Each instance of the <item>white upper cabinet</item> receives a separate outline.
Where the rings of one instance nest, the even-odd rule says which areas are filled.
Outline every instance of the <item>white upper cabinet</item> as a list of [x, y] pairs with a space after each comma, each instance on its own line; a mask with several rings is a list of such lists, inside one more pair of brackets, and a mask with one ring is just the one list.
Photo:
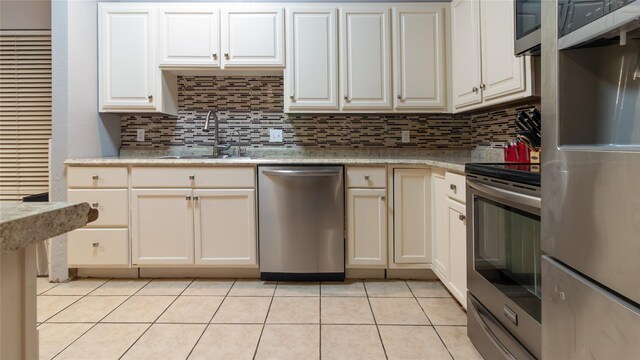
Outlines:
[[[480, 24], [479, 11], [479, 0], [456, 0], [451, 3], [452, 11], [452, 59], [453, 103], [456, 108], [460, 108], [468, 106], [482, 103], [482, 96], [480, 92], [481, 76]], [[513, 15], [508, 18], [512, 20]]]
[[454, 109], [465, 111], [498, 104], [524, 98], [535, 95], [531, 57], [515, 57], [514, 52], [514, 26], [513, 22], [514, 6], [512, 0], [456, 0], [451, 3], [452, 21], [452, 50], [453, 61], [452, 72]]
[[480, 0], [480, 17], [482, 52], [482, 83], [483, 97], [485, 101], [525, 90], [525, 76], [524, 57], [515, 57], [514, 52], [514, 23], [513, 19], [514, 9], [514, 2], [505, 0], [496, 1]]
[[289, 8], [287, 12], [287, 67], [285, 71], [285, 108], [290, 110], [307, 109], [338, 110], [337, 34], [336, 8], [312, 9], [301, 9]]
[[437, 109], [444, 110], [446, 103], [446, 96], [445, 29], [444, 8], [440, 6], [401, 8], [393, 8], [393, 31], [394, 77], [395, 81], [394, 92], [394, 103], [396, 109]]
[[158, 23], [158, 57], [160, 66], [197, 66], [220, 67], [220, 36], [219, 11], [216, 7], [206, 4], [190, 4], [183, 6], [176, 6], [160, 7]]
[[284, 53], [284, 29], [283, 8], [261, 8], [256, 6], [244, 8], [225, 8], [222, 12], [222, 35], [223, 63], [225, 67], [284, 67], [285, 60]]
[[152, 111], [156, 110], [158, 99], [156, 92], [155, 34], [156, 14], [154, 7], [141, 5], [135, 6], [121, 6], [109, 4], [100, 4], [99, 11], [99, 59], [100, 89], [99, 103], [100, 111], [128, 110], [135, 111]]
[[391, 60], [390, 28], [389, 19], [389, 8], [372, 8], [365, 9], [345, 8], [340, 9], [340, 33], [341, 55], [340, 80], [343, 96], [341, 103], [342, 109], [360, 109], [364, 110], [385, 109], [390, 109], [392, 105], [390, 76]]

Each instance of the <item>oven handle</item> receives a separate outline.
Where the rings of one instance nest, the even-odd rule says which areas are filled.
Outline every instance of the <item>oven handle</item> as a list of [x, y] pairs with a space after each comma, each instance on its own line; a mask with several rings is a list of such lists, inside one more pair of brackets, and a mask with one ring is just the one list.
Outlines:
[[507, 190], [502, 189], [487, 185], [471, 180], [467, 180], [468, 185], [473, 188], [480, 191], [490, 195], [510, 201], [515, 203], [541, 209], [541, 198], [528, 195], [522, 194]]

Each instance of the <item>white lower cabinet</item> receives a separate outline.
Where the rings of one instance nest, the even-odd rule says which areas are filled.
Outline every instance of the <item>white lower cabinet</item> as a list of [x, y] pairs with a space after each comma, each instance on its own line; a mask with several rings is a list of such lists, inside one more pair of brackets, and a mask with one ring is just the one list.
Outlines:
[[451, 199], [447, 199], [448, 221], [448, 233], [450, 260], [450, 275], [448, 284], [448, 288], [457, 300], [466, 308], [466, 297], [467, 287], [466, 274], [467, 270], [466, 261], [466, 214], [465, 205]]
[[393, 220], [394, 226], [393, 233], [394, 237], [393, 252], [394, 264], [428, 264], [432, 262], [431, 243], [431, 172], [429, 168], [411, 169], [404, 169], [396, 168], [393, 173], [394, 205]]
[[378, 267], [385, 268], [387, 263], [387, 220], [386, 189], [347, 189], [347, 268], [374, 268]]
[[194, 263], [194, 226], [192, 189], [132, 189], [131, 194], [131, 203], [132, 215], [131, 219], [132, 255], [132, 265], [164, 264], [169, 265], [189, 265]]
[[102, 266], [115, 267], [128, 267], [129, 263], [129, 251], [128, 230], [120, 228], [104, 228], [100, 229], [80, 229], [70, 232], [68, 236], [68, 267], [98, 267]]
[[452, 188], [457, 189], [456, 184], [464, 180], [464, 176], [446, 172], [446, 176], [435, 173], [433, 177], [434, 187], [434, 223], [433, 271], [458, 301], [466, 309], [466, 300], [467, 284], [466, 280], [467, 270], [467, 258], [466, 249], [467, 241], [466, 218], [466, 204], [457, 200], [452, 195]]
[[256, 217], [255, 212], [255, 189], [222, 189], [202, 190], [196, 189], [194, 193], [195, 235], [195, 264], [214, 265], [257, 265]]

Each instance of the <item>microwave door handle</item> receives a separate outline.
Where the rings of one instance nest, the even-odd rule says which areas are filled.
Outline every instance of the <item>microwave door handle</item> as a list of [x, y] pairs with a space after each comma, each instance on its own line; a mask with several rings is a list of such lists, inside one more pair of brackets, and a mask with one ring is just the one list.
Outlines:
[[467, 182], [469, 186], [481, 192], [519, 204], [536, 208], [541, 209], [541, 199], [537, 197], [531, 196], [510, 191], [479, 183], [474, 181], [468, 180]]

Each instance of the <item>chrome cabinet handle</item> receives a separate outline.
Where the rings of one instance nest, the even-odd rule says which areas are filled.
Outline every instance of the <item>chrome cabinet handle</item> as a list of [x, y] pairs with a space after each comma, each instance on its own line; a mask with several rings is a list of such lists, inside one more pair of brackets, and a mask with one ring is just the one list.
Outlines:
[[212, 53], [212, 56], [215, 61], [217, 58], [217, 53]]
[[99, 204], [100, 203], [95, 202], [97, 203], [92, 203], [91, 207], [95, 209], [96, 208], [98, 208]]
[[147, 97], [149, 102], [153, 101], [153, 95], [148, 95], [148, 97]]
[[486, 86], [483, 82], [480, 86], [481, 89], [484, 90], [486, 89]]
[[459, 214], [459, 220], [464, 221], [466, 218], [466, 216], [462, 214]]
[[92, 246], [95, 248], [99, 247], [99, 242], [94, 242], [93, 241]]
[[475, 87], [472, 88], [472, 92], [477, 93], [478, 93], [478, 87], [473, 86]]
[[185, 196], [185, 200], [189, 201], [193, 198], [191, 196]]
[[224, 56], [227, 60], [228, 59], [230, 58], [229, 54], [230, 53], [226, 52], [225, 51]]
[[93, 181], [97, 181], [99, 178], [99, 176], [97, 175], [93, 175], [92, 178]]
[[454, 193], [457, 189], [457, 186], [454, 184], [450, 184], [450, 189], [454, 191]]
[[194, 201], [198, 201], [199, 200], [199, 196], [194, 196], [193, 199]]
[[188, 179], [192, 181], [195, 180], [195, 175], [189, 175]]

